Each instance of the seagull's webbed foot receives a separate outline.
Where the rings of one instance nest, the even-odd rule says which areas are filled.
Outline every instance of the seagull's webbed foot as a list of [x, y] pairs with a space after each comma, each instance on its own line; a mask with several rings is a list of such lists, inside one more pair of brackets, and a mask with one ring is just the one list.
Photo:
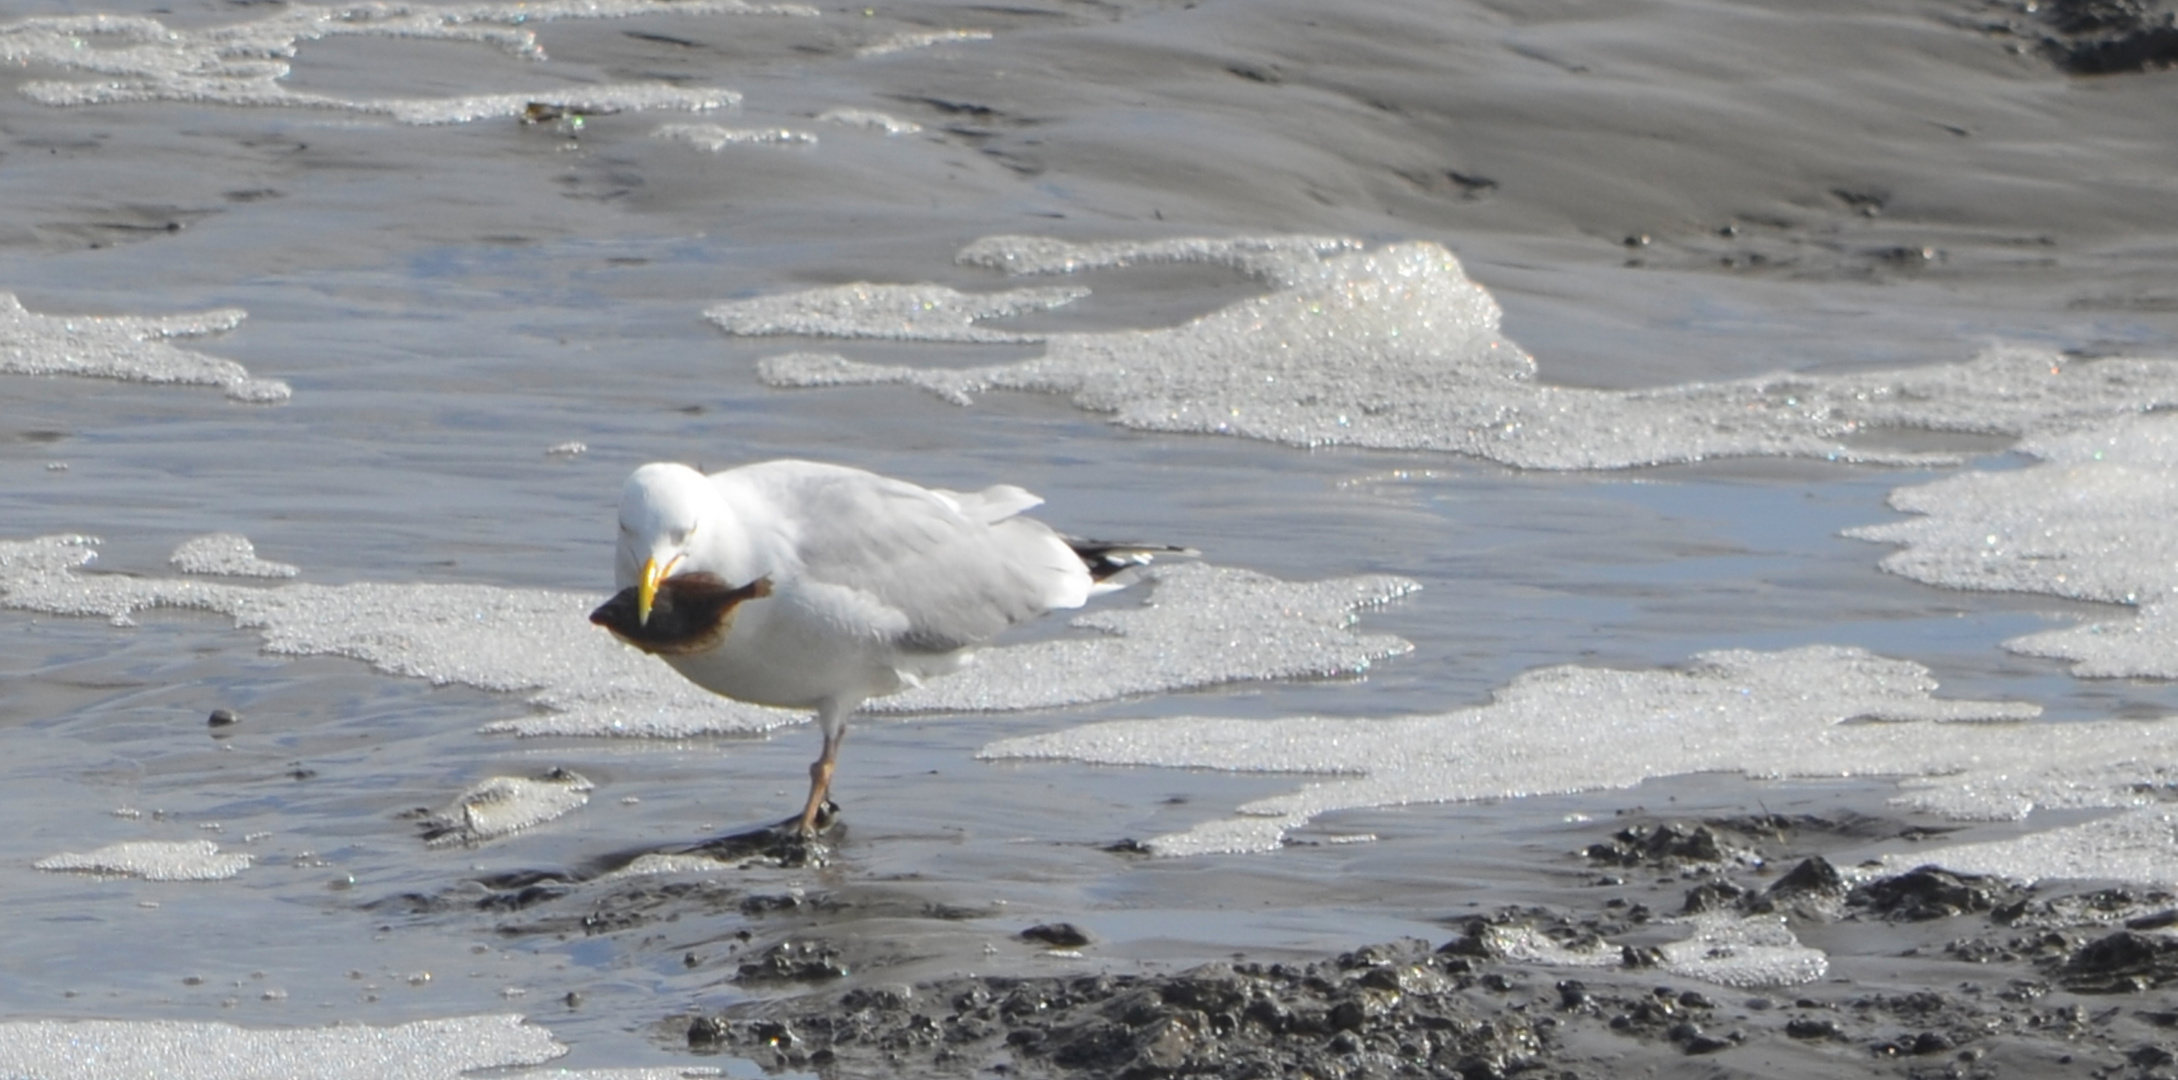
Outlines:
[[836, 804], [827, 801], [818, 808], [814, 830], [804, 832], [800, 814], [772, 824], [710, 839], [687, 850], [723, 861], [761, 860], [775, 862], [784, 867], [811, 867], [824, 865], [836, 845], [837, 837], [831, 835], [840, 822], [840, 810]]
[[827, 799], [814, 808], [814, 813], [798, 816], [781, 822], [770, 830], [774, 835], [772, 851], [783, 866], [820, 866], [827, 862], [836, 845], [836, 838], [829, 835], [840, 821], [840, 807]]

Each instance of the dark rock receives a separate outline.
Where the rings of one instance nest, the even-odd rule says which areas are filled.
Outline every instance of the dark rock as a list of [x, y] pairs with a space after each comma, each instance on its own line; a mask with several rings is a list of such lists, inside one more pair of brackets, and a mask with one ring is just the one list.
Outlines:
[[841, 1008], [851, 1011], [859, 1011], [867, 1009], [889, 1010], [902, 1008], [912, 996], [892, 989], [880, 987], [858, 987], [845, 992], [840, 999]]
[[1117, 1075], [1135, 1057], [1136, 1049], [1130, 1033], [1124, 1026], [1106, 1021], [1094, 1020], [1073, 1030], [1065, 1040], [1051, 1052], [1052, 1063], [1068, 1069], [1089, 1071], [1104, 1075]]
[[1910, 1046], [1910, 1052], [1918, 1057], [1948, 1052], [1954, 1048], [1953, 1041], [1938, 1031], [1925, 1031], [1916, 1036]]
[[717, 1045], [724, 1036], [724, 1028], [713, 1018], [706, 1016], [698, 1016], [691, 1021], [686, 1032], [687, 1044], [692, 1047], [705, 1047]]
[[1670, 1025], [1664, 1034], [1666, 1039], [1679, 1047], [1688, 1055], [1705, 1055], [1720, 1051], [1734, 1045], [1731, 1040], [1712, 1035], [1704, 1031], [1700, 1025], [1688, 1020], [1682, 1020]]
[[1703, 1033], [1699, 1033], [1681, 1044], [1685, 1052], [1690, 1055], [1703, 1055], [1717, 1052], [1734, 1045], [1730, 1040]]
[[477, 909], [483, 911], [517, 911], [564, 897], [569, 892], [566, 888], [543, 884], [533, 884], [514, 890], [487, 894], [476, 902]]
[[1190, 1009], [1211, 1015], [1233, 1012], [1247, 1008], [1248, 994], [1243, 980], [1234, 974], [1229, 965], [1211, 964], [1177, 977], [1161, 991], [1164, 1002], [1178, 1008]]
[[2126, 1054], [2126, 1060], [2132, 1064], [2143, 1069], [2166, 1067], [2178, 1062], [2178, 1055], [2163, 1047], [2153, 1044], [2145, 1044]]
[[847, 976], [849, 970], [837, 953], [829, 947], [815, 942], [784, 942], [767, 950], [754, 961], [740, 965], [735, 981], [747, 983], [831, 980]]
[[1736, 907], [1739, 901], [1748, 894], [1746, 889], [1723, 879], [1715, 879], [1696, 886], [1688, 892], [1682, 906], [1682, 914], [1693, 914]]
[[757, 916], [777, 911], [790, 910], [800, 907], [804, 901], [802, 897], [792, 894], [762, 894], [744, 897], [737, 906], [743, 915]]
[[1851, 906], [1867, 909], [1891, 919], [1903, 921], [1923, 921], [1991, 911], [2003, 904], [2015, 903], [2021, 892], [2020, 888], [1994, 876], [1957, 874], [1932, 865], [1919, 867], [1904, 874], [1877, 879], [1852, 890], [1846, 899]]
[[1765, 892], [1771, 899], [1805, 895], [1842, 896], [1846, 891], [1844, 880], [1834, 866], [1821, 856], [1813, 856], [1804, 860], [1770, 886]]
[[1727, 853], [1716, 832], [1708, 826], [1667, 823], [1632, 826], [1615, 833], [1609, 842], [1592, 845], [1586, 850], [1587, 857], [1593, 861], [1623, 866], [1650, 865], [1671, 865], [1690, 862], [1715, 863], [1725, 861]]
[[790, 1047], [798, 1045], [801, 1041], [789, 1026], [782, 1022], [770, 1020], [758, 1020], [750, 1023], [748, 1031], [752, 1038], [762, 1044], [777, 1047]]
[[2040, 5], [2038, 13], [2053, 32], [2043, 40], [2044, 51], [2060, 68], [2074, 75], [2105, 75], [2166, 69], [2178, 64], [2178, 16], [2159, 10], [2154, 0], [2056, 0]]
[[[1002, 1065], [1009, 1075], [1149, 1080], [1171, 1077], [1389, 1076], [1378, 1063], [1397, 1053], [1403, 1075], [1505, 1077], [1529, 1074], [1545, 1044], [1539, 1026], [1524, 1015], [1528, 1004], [1463, 994], [1437, 972], [1425, 943], [1406, 940], [1305, 966], [1212, 964], [1173, 976], [966, 977], [942, 981], [913, 997], [952, 1003], [959, 1011], [942, 1018], [912, 1012], [902, 1000], [883, 1008], [866, 988], [745, 1005], [753, 1019], [723, 1025], [720, 1041], [759, 1052], [758, 1060], [792, 1063], [790, 1054], [831, 1055], [824, 1075], [981, 1075]], [[1403, 992], [1372, 988], [1367, 981], [1411, 977], [1419, 989]], [[777, 1023], [778, 1031], [756, 1028], [760, 1022]], [[782, 1047], [781, 1032], [797, 1041]]]
[[1478, 917], [1465, 921], [1462, 936], [1448, 941], [1436, 950], [1441, 954], [1486, 958], [1494, 958], [1503, 951], [1491, 940], [1491, 924], [1489, 920]]
[[240, 715], [226, 708], [213, 709], [208, 718], [208, 726], [215, 728], [230, 726], [240, 722]]
[[671, 849], [677, 853], [700, 855], [728, 863], [751, 861], [766, 862], [785, 867], [812, 868], [824, 866], [832, 853], [836, 833], [844, 831], [840, 809], [835, 802], [828, 800], [819, 809], [814, 836], [800, 831], [798, 816], [774, 824], [715, 837], [685, 848]]
[[2178, 909], [2170, 909], [2148, 915], [2128, 919], [2124, 924], [2127, 929], [2146, 931], [2168, 928], [2178, 924]]
[[1795, 1017], [1786, 1024], [1786, 1033], [1793, 1038], [1809, 1040], [1840, 1038], [1843, 1033], [1833, 1020], [1802, 1017]]
[[2162, 986], [2178, 980], [2178, 939], [2126, 930], [2122, 930], [2081, 946], [2057, 970], [2060, 984], [2070, 991], [2087, 993], [2126, 993]]
[[1077, 948], [1090, 944], [1092, 940], [1089, 934], [1070, 923], [1060, 922], [1032, 926], [1021, 931], [1018, 936], [1023, 940], [1037, 942], [1056, 948]]

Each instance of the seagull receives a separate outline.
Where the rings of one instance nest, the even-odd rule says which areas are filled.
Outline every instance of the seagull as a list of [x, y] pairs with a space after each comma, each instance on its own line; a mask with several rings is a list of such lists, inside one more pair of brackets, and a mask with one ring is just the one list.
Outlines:
[[1194, 554], [1180, 547], [1076, 541], [1021, 513], [1043, 502], [1018, 486], [998, 485], [974, 493], [934, 489], [845, 466], [790, 459], [756, 463], [707, 476], [683, 464], [654, 462], [636, 469], [622, 489], [615, 571], [617, 594], [590, 617], [622, 641], [660, 658], [692, 682], [720, 695], [761, 705], [813, 710], [824, 737], [797, 830], [812, 837], [828, 796], [848, 718], [866, 700], [911, 688], [958, 669], [977, 647], [1009, 627], [1122, 586], [1112, 576], [1162, 553]]

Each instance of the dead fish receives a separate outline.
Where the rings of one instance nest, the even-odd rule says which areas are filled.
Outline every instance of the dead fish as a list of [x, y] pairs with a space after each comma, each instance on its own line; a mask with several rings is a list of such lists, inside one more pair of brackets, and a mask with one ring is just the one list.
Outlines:
[[772, 588], [768, 575], [740, 586], [731, 586], [715, 574], [696, 572], [660, 581], [647, 623], [638, 616], [638, 586], [626, 587], [590, 614], [589, 621], [610, 631], [616, 638], [649, 654], [680, 655], [700, 652], [716, 647], [731, 627], [736, 606], [746, 601], [771, 596]]

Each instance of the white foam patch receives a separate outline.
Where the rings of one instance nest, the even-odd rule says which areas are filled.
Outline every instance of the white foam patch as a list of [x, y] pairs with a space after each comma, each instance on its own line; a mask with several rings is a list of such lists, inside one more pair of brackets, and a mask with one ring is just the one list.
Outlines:
[[689, 684], [662, 664], [613, 640], [587, 621], [587, 613], [605, 598], [601, 595], [467, 585], [383, 584], [249, 586], [222, 582], [79, 573], [97, 555], [92, 537], [61, 536], [18, 542], [0, 541], [0, 607], [70, 616], [101, 616], [125, 624], [140, 610], [168, 608], [221, 613], [261, 635], [267, 652], [296, 656], [329, 655], [361, 660], [388, 674], [528, 696], [530, 701], [581, 733], [677, 738], [704, 734], [760, 731], [800, 721], [798, 714], [731, 702]]
[[[1522, 674], [1484, 706], [1440, 714], [1390, 719], [1287, 718], [1270, 721], [1202, 718], [1119, 721], [992, 743], [979, 756], [1333, 776], [1295, 791], [1240, 806], [1239, 815], [1148, 841], [1163, 856], [1273, 850], [1294, 827], [1334, 810], [1627, 788], [1652, 778], [1699, 772], [1732, 772], [1755, 778], [1930, 777], [1929, 785], [1973, 785], [1982, 796], [1970, 804], [1984, 814], [2018, 816], [2036, 807], [2035, 762], [2122, 762], [2178, 737], [2178, 725], [2125, 722], [2028, 724], [2040, 709], [2028, 703], [1938, 699], [1927, 668], [1849, 648], [1817, 646], [1776, 653], [1729, 651], [1699, 654], [1685, 670], [1623, 671], [1563, 665]], [[2123, 790], [2108, 790], [2107, 805], [2126, 805]], [[1928, 787], [1901, 798], [1927, 800]]]
[[[1906, 781], [1896, 803], [1917, 810], [1965, 820], [2018, 820], [2036, 810], [2146, 807], [2158, 804], [2178, 788], [2178, 723], [2167, 719], [2150, 721], [2122, 720], [2036, 725], [2015, 743], [2016, 754], [1995, 753], [1952, 773]], [[2073, 728], [2088, 729], [2075, 738]]]
[[732, 863], [706, 855], [687, 853], [653, 853], [643, 854], [625, 866], [602, 876], [599, 880], [609, 882], [628, 878], [711, 874], [734, 867]]
[[699, 112], [729, 108], [739, 103], [740, 95], [735, 91], [712, 88], [685, 88], [664, 84], [625, 84], [574, 89], [559, 88], [541, 91], [498, 93], [445, 98], [325, 103], [361, 112], [382, 113], [404, 123], [415, 125], [445, 125], [491, 118], [526, 117], [539, 110], [560, 115], [598, 116], [629, 112], [670, 110]]
[[1365, 250], [1364, 242], [1343, 237], [1298, 235], [1220, 239], [1187, 238], [1152, 241], [1119, 241], [1076, 243], [1046, 237], [1007, 235], [982, 238], [961, 249], [955, 260], [962, 264], [988, 267], [1012, 275], [1047, 275], [1143, 265], [1196, 264], [1229, 267], [1282, 288], [1302, 284], [1312, 276], [1309, 268], [1325, 257]]
[[688, 1067], [527, 1071], [568, 1052], [545, 1028], [530, 1025], [519, 1015], [489, 1015], [420, 1021], [384, 1027], [348, 1023], [301, 1029], [251, 1029], [223, 1023], [170, 1021], [38, 1020], [0, 1023], [0, 1075], [47, 1080], [114, 1080], [152, 1076], [218, 1080], [270, 1077], [310, 1077], [314, 1080], [462, 1080], [483, 1071], [512, 1080], [533, 1076], [570, 1080], [671, 1080], [722, 1075], [715, 1069]]
[[431, 846], [450, 846], [485, 842], [559, 818], [587, 804], [594, 784], [580, 775], [566, 770], [557, 770], [538, 778], [495, 776], [475, 784], [429, 818], [435, 834], [430, 841]]
[[654, 137], [682, 143], [714, 153], [721, 152], [730, 146], [751, 145], [815, 145], [819, 139], [813, 134], [782, 128], [731, 128], [710, 124], [670, 124], [661, 126], [653, 132]]
[[868, 702], [866, 710], [886, 713], [1000, 711], [1049, 708], [1245, 681], [1331, 678], [1364, 674], [1375, 661], [1410, 652], [1413, 645], [1397, 636], [1355, 632], [1355, 611], [1389, 602], [1421, 587], [1411, 579], [1379, 575], [1294, 584], [1251, 571], [1183, 561], [1142, 571], [1147, 594], [1140, 603], [1076, 617], [1069, 626], [1097, 632], [1098, 637], [1048, 641], [983, 650], [959, 671], [913, 690]]
[[787, 295], [721, 303], [706, 310], [705, 316], [729, 334], [739, 336], [797, 336], [886, 339], [939, 342], [1024, 343], [1044, 341], [1047, 335], [984, 328], [977, 322], [1062, 307], [1089, 294], [1081, 287], [1042, 287], [981, 294], [964, 293], [939, 285], [906, 286], [857, 283]]
[[168, 339], [204, 336], [231, 330], [242, 322], [246, 313], [236, 308], [173, 316], [119, 316], [47, 315], [28, 312], [13, 293], [0, 292], [0, 373], [89, 377], [164, 385], [214, 386], [223, 388], [231, 399], [250, 402], [287, 401], [292, 392], [285, 382], [255, 378], [239, 363], [175, 346]]
[[1660, 946], [1663, 968], [1678, 974], [1736, 988], [1809, 984], [1827, 975], [1828, 955], [1801, 943], [1779, 916], [1738, 917], [1719, 913], [1708, 913], [1684, 920], [1694, 931], [1688, 938]]
[[194, 574], [264, 578], [289, 578], [297, 576], [300, 570], [294, 565], [266, 560], [257, 556], [253, 543], [246, 536], [232, 533], [215, 533], [193, 538], [178, 546], [169, 558], [169, 564], [184, 573]]
[[2162, 601], [2142, 604], [2136, 617], [2026, 635], [2003, 643], [2007, 651], [2071, 662], [2070, 673], [2081, 678], [2133, 678], [2178, 679], [2178, 604]]
[[948, 44], [991, 40], [994, 36], [991, 31], [975, 29], [949, 29], [945, 30], [901, 32], [881, 41], [856, 49], [856, 55], [861, 58], [869, 58]]
[[253, 862], [249, 854], [220, 852], [217, 844], [208, 840], [186, 841], [130, 841], [108, 845], [87, 853], [62, 853], [35, 861], [35, 869], [58, 872], [74, 872], [113, 877], [133, 877], [154, 881], [205, 881], [229, 879], [239, 874]]
[[2026, 441], [2019, 449], [2043, 460], [2034, 468], [1997, 472], [1969, 472], [1892, 492], [1890, 506], [1921, 517], [1849, 530], [1847, 536], [1907, 545], [1881, 562], [1885, 571], [1950, 588], [2035, 592], [2086, 600], [2130, 604], [2155, 601], [2178, 593], [2178, 536], [2166, 527], [2178, 504], [2178, 416], [2157, 415], [2128, 418], [2065, 436]]
[[574, 1070], [557, 1069], [540, 1072], [525, 1072], [506, 1074], [506, 1080], [608, 1080], [705, 1080], [729, 1075], [717, 1068], [668, 1066]]
[[[1738, 988], [1807, 984], [1821, 978], [1828, 972], [1827, 954], [1800, 943], [1780, 916], [1739, 917], [1718, 911], [1683, 919], [1661, 920], [1666, 924], [1687, 926], [1691, 932], [1687, 938], [1657, 947], [1658, 967], [1671, 973]], [[1617, 968], [1625, 962], [1622, 947], [1603, 941], [1581, 949], [1564, 945], [1528, 926], [1489, 926], [1483, 931], [1488, 949], [1516, 962], [1562, 967]]]
[[889, 136], [920, 133], [923, 129], [922, 125], [913, 121], [900, 119], [885, 113], [864, 109], [844, 107], [834, 107], [816, 115], [817, 120], [846, 126], [875, 130]]
[[[2073, 360], [2045, 351], [1997, 347], [1968, 362], [1896, 371], [1831, 375], [1788, 374], [1633, 391], [1552, 386], [1536, 382], [1534, 360], [1499, 332], [1500, 308], [1441, 245], [1412, 241], [1360, 252], [1355, 242], [1317, 237], [1074, 245], [1042, 238], [996, 237], [969, 246], [960, 260], [1016, 273], [1043, 274], [1161, 262], [1231, 265], [1274, 288], [1169, 329], [1044, 334], [1045, 354], [1017, 362], [968, 367], [875, 366], [828, 354], [799, 353], [765, 359], [759, 375], [775, 387], [906, 384], [962, 405], [989, 389], [1059, 394], [1124, 426], [1153, 431], [1227, 434], [1305, 447], [1348, 446], [1454, 452], [1538, 470], [1618, 468], [1741, 456], [1780, 456], [1888, 464], [1955, 464], [1957, 454], [1884, 448], [1863, 440], [1896, 429], [2024, 436], [2061, 432], [2178, 403], [2178, 364], [2156, 360]], [[776, 319], [757, 332], [929, 341], [1032, 340], [1017, 333], [981, 340], [957, 319], [990, 319], [954, 304], [930, 332], [900, 312], [902, 298], [935, 285], [822, 290], [738, 305], [779, 312], [820, 306], [824, 321]], [[751, 332], [721, 321], [728, 333]]]
[[[805, 720], [803, 713], [742, 704], [711, 694], [586, 622], [602, 595], [457, 584], [245, 585], [214, 581], [81, 573], [96, 556], [96, 539], [60, 536], [0, 543], [0, 607], [70, 616], [101, 616], [124, 625], [143, 609], [172, 608], [221, 613], [261, 635], [267, 652], [295, 656], [330, 655], [362, 660], [389, 674], [529, 696], [541, 713], [488, 725], [485, 730], [518, 734], [673, 738], [760, 731]], [[1096, 637], [988, 648], [965, 670], [915, 692], [871, 703], [883, 711], [975, 711], [1035, 708], [1241, 681], [1359, 674], [1375, 660], [1410, 649], [1399, 637], [1355, 633], [1353, 611], [1415, 589], [1406, 578], [1372, 577], [1295, 584], [1236, 569], [1182, 564], [1149, 570], [1140, 605], [1077, 618]]]
[[802, 4], [755, 4], [729, 0], [520, 0], [509, 2], [432, 5], [287, 5], [256, 21], [192, 29], [174, 29], [151, 17], [102, 15], [31, 18], [0, 27], [0, 60], [16, 66], [49, 66], [96, 76], [92, 81], [34, 80], [20, 87], [25, 96], [46, 105], [69, 106], [158, 101], [329, 109], [386, 116], [409, 124], [444, 124], [523, 114], [534, 104], [585, 114], [666, 109], [699, 111], [729, 106], [739, 99], [732, 91], [653, 84], [614, 85], [445, 98], [366, 100], [293, 91], [284, 82], [301, 43], [345, 35], [478, 44], [537, 61], [546, 58], [531, 26], [553, 20], [611, 18], [663, 13], [816, 16], [816, 9]]
[[1931, 584], [1960, 589], [2031, 592], [2139, 607], [2138, 617], [2035, 634], [2005, 643], [2012, 651], [2073, 661], [2073, 673], [2085, 677], [2178, 677], [2178, 540], [2167, 524], [2178, 512], [2178, 417], [2160, 414], [2117, 420], [2071, 434], [2028, 440], [2019, 449], [2044, 460], [2025, 470], [1967, 473], [1893, 492], [1889, 504], [1918, 518], [1848, 530], [1845, 536], [1906, 545], [1882, 560], [1884, 570]]
[[2112, 880], [2178, 888], [2178, 817], [2166, 804], [2136, 809], [2088, 823], [2041, 831], [2010, 839], [1948, 846], [1885, 856], [1884, 873], [1897, 873], [1932, 862], [1957, 872], [1991, 874], [2030, 884], [2045, 880], [2104, 881]]

